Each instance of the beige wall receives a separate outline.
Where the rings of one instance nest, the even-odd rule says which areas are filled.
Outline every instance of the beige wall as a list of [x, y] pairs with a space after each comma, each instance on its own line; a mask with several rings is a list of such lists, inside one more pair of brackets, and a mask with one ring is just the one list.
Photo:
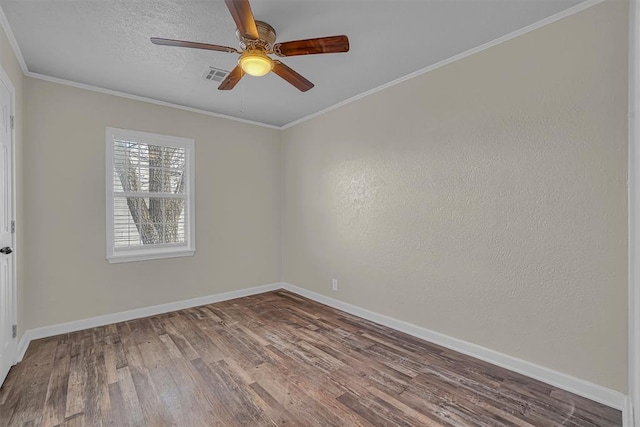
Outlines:
[[[550, 25], [355, 102], [286, 130], [283, 134], [283, 275], [284, 281], [623, 392], [627, 391], [627, 249], [627, 2], [605, 2]], [[339, 279], [339, 292], [331, 292], [331, 277]]]
[[0, 28], [0, 64], [14, 86], [15, 92], [15, 126], [15, 139], [14, 143], [17, 168], [15, 173], [16, 181], [16, 221], [18, 233], [16, 235], [17, 240], [15, 256], [17, 262], [16, 275], [18, 282], [17, 290], [18, 308], [18, 334], [20, 338], [24, 332], [25, 317], [26, 309], [25, 289], [23, 280], [24, 274], [25, 257], [21, 250], [24, 246], [24, 236], [20, 231], [24, 229], [23, 188], [23, 176], [21, 166], [23, 162], [23, 131], [24, 127], [23, 90], [24, 75], [21, 68], [4, 31]]
[[[25, 83], [26, 115], [24, 149], [25, 205], [26, 219], [25, 246], [28, 268], [22, 281], [26, 283], [26, 329], [276, 282], [281, 280], [280, 234], [280, 136], [279, 131], [27, 78]], [[196, 139], [196, 253], [193, 257], [115, 264], [107, 263], [105, 244], [105, 127], [117, 127]]]

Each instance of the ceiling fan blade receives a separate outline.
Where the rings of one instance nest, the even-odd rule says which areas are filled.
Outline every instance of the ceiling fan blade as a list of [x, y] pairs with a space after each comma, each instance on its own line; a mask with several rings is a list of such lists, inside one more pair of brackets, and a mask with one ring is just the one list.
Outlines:
[[250, 39], [259, 39], [259, 35], [251, 9], [250, 5], [248, 0], [224, 0], [232, 16], [241, 35]]
[[289, 67], [277, 60], [274, 60], [274, 66], [272, 71], [279, 76], [294, 86], [301, 91], [305, 92], [314, 87], [314, 84]]
[[336, 36], [324, 37], [318, 38], [292, 41], [280, 43], [277, 43], [272, 47], [275, 54], [282, 57], [313, 54], [336, 53], [349, 51], [349, 40], [347, 36], [343, 35]]
[[182, 47], [217, 51], [233, 53], [240, 53], [235, 48], [217, 45], [195, 42], [168, 39], [152, 37], [150, 40], [153, 44], [160, 45]]
[[218, 88], [218, 90], [230, 90], [234, 88], [244, 75], [245, 73], [238, 64], [227, 76], [221, 83]]

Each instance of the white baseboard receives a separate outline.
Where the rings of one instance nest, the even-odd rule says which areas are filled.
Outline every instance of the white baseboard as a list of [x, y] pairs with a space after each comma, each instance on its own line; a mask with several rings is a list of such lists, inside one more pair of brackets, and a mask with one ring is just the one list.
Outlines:
[[174, 302], [141, 308], [110, 314], [63, 323], [32, 329], [26, 330], [21, 339], [18, 345], [17, 358], [17, 362], [21, 362], [31, 341], [38, 339], [105, 325], [146, 317], [179, 310], [243, 297], [262, 293], [283, 288], [283, 284], [279, 283], [275, 283], [234, 291], [200, 297]]
[[315, 301], [408, 334], [510, 370], [617, 409], [623, 411], [623, 427], [633, 427], [633, 411], [631, 399], [626, 395], [599, 385], [492, 350], [384, 315], [317, 293], [286, 283], [277, 283], [261, 286], [148, 307], [38, 328], [25, 331], [18, 345], [18, 361], [22, 360], [30, 342], [33, 340], [120, 322], [233, 299], [267, 292], [282, 288]]
[[630, 396], [626, 396], [625, 401], [624, 407], [622, 411], [623, 417], [623, 427], [633, 427], [635, 426], [633, 405], [632, 400]]
[[18, 343], [16, 358], [16, 363], [20, 362], [23, 358], [30, 343], [32, 339], [30, 336], [30, 330], [26, 330], [28, 331], [25, 331]]
[[[584, 380], [510, 356], [455, 338], [387, 316], [317, 293], [284, 282], [283, 287], [292, 292], [326, 305], [425, 340], [527, 376], [532, 378], [622, 411], [625, 419], [625, 413], [630, 412], [630, 399], [624, 394]], [[632, 427], [632, 424], [623, 424], [627, 427]]]

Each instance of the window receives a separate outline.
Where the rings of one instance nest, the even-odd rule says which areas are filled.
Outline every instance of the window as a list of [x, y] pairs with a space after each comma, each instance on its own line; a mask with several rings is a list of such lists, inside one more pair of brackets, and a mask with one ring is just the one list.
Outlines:
[[194, 255], [195, 250], [194, 187], [194, 140], [113, 128], [106, 129], [107, 176], [106, 182], [107, 228], [107, 258], [111, 263]]

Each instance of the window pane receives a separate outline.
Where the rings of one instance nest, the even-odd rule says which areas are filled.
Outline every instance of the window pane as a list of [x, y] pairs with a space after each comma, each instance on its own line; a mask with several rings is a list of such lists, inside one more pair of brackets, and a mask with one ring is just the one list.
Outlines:
[[184, 180], [183, 182], [184, 174], [182, 171], [166, 171], [165, 174], [167, 178], [168, 183], [167, 192], [175, 194], [183, 194], [185, 189], [184, 188]]
[[137, 173], [138, 187], [138, 191], [143, 192], [149, 192], [149, 170], [146, 165], [142, 165], [138, 168]]
[[185, 241], [184, 212], [184, 199], [178, 198], [165, 198], [165, 243], [177, 243]]
[[139, 202], [139, 216], [136, 220], [143, 245], [155, 245], [163, 243], [162, 240], [162, 229], [158, 230], [156, 223], [162, 223], [162, 200], [157, 198], [136, 198]]
[[138, 185], [137, 174], [137, 166], [126, 166], [116, 165], [114, 168], [114, 191], [121, 191], [134, 192], [139, 191]]
[[116, 169], [114, 168], [113, 174], [114, 176], [113, 177], [114, 191], [119, 192], [125, 191], [124, 190], [124, 189], [121, 182], [120, 177]]
[[135, 202], [130, 204], [126, 198], [122, 197], [114, 197], [114, 242], [116, 247], [131, 246], [139, 246], [141, 243], [139, 233], [130, 210], [135, 208]]
[[154, 167], [155, 168], [149, 168], [148, 174], [149, 178], [149, 192], [167, 192], [165, 188], [165, 182], [164, 171], [162, 168], [158, 168]]
[[185, 149], [177, 147], [162, 147], [163, 151], [162, 160], [162, 167], [167, 168], [172, 168], [183, 169], [185, 165]]
[[118, 165], [136, 165], [140, 163], [140, 144], [133, 142], [117, 140], [114, 143], [114, 163]]

